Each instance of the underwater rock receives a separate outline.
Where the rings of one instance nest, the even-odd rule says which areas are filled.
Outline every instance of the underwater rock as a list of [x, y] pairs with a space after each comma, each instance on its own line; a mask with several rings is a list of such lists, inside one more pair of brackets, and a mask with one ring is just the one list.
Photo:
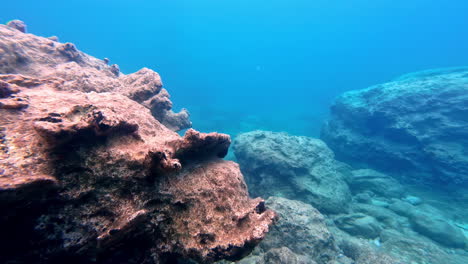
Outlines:
[[349, 187], [353, 193], [358, 193], [368, 191], [370, 191], [377, 195], [387, 198], [395, 197], [398, 198], [402, 195], [403, 191], [403, 187], [394, 179], [386, 175], [371, 169], [361, 169], [352, 171], [352, 177], [349, 182]]
[[335, 243], [333, 235], [329, 231], [325, 222], [325, 217], [320, 212], [310, 205], [302, 202], [279, 197], [270, 197], [266, 202], [267, 207], [277, 212], [279, 218], [275, 226], [273, 226], [264, 240], [260, 243], [259, 247], [265, 251], [286, 246], [294, 253], [300, 255], [305, 256], [319, 264], [325, 264], [334, 263], [338, 254], [338, 249]]
[[397, 214], [402, 216], [409, 217], [416, 209], [416, 207], [409, 203], [405, 201], [399, 200], [395, 200], [391, 205], [390, 203], [389, 209], [396, 213]]
[[335, 153], [338, 159], [357, 166], [368, 167], [392, 174], [405, 180], [422, 184], [431, 184], [439, 186], [449, 184], [462, 188], [468, 184], [468, 153], [466, 148], [468, 141], [468, 68], [455, 68], [429, 71], [407, 75], [391, 82], [356, 91], [347, 92], [338, 98], [331, 108], [331, 117], [322, 130], [321, 137]]
[[421, 211], [417, 211], [409, 217], [412, 228], [417, 232], [443, 245], [448, 247], [459, 248], [463, 249], [468, 248], [468, 241], [464, 234], [460, 229], [453, 225], [449, 223], [445, 220], [431, 214], [422, 212]]
[[317, 264], [315, 261], [311, 260], [304, 256], [298, 255], [291, 251], [289, 248], [285, 247], [280, 247], [282, 248], [276, 248], [272, 249], [265, 253], [264, 259], [266, 264], [286, 264], [284, 263], [293, 264]]
[[176, 131], [191, 127], [188, 113], [185, 109], [179, 113], [173, 113], [172, 104], [166, 91], [164, 90], [166, 101], [159, 105], [157, 100], [149, 106], [143, 102], [159, 96], [162, 89], [162, 82], [158, 73], [145, 68], [135, 73], [127, 75], [121, 73], [117, 65], [107, 65], [106, 61], [95, 58], [79, 51], [73, 43], [58, 43], [56, 39], [43, 38], [30, 34], [25, 34], [8, 26], [0, 25], [0, 74], [7, 74], [22, 75], [34, 78], [57, 82], [57, 89], [66, 91], [99, 92], [116, 92], [127, 96], [133, 100], [150, 108], [152, 113], [157, 113], [154, 117], [171, 129]]
[[273, 196], [281, 196], [305, 202], [311, 204], [323, 213], [341, 213], [346, 212], [351, 195], [345, 180], [351, 174], [348, 166], [334, 160], [333, 152], [320, 140], [306, 137], [292, 136], [285, 133], [277, 133], [265, 131], [254, 131], [241, 134], [236, 137], [233, 148], [234, 152], [253, 194], [264, 197]]
[[407, 217], [412, 229], [418, 233], [437, 242], [446, 247], [457, 248], [468, 248], [468, 240], [461, 229], [453, 224], [449, 220], [445, 218], [445, 214], [436, 208], [426, 204], [415, 206], [406, 201], [396, 200], [389, 207], [389, 209], [402, 216]]
[[370, 245], [366, 240], [350, 237], [346, 238], [339, 238], [338, 244], [343, 253], [342, 254], [353, 261], [349, 262], [345, 259], [346, 262], [339, 262], [340, 264], [347, 262], [351, 264], [397, 264], [404, 263], [399, 261], [395, 258], [380, 251]]
[[400, 229], [404, 226], [407, 226], [408, 224], [407, 218], [399, 215], [388, 209], [383, 207], [377, 206], [371, 204], [353, 203], [352, 206], [352, 211], [358, 213], [362, 213], [374, 217], [384, 229], [392, 228], [395, 229]]
[[178, 258], [207, 263], [222, 259], [239, 259], [248, 253], [262, 240], [275, 218], [275, 212], [266, 209], [263, 199], [250, 199], [244, 179], [237, 164], [223, 159], [230, 144], [229, 136], [216, 133], [205, 134], [189, 129], [183, 138], [154, 118], [149, 109], [138, 102], [154, 97], [161, 88], [158, 75], [150, 70], [144, 69], [132, 75], [112, 77], [103, 63], [69, 46], [63, 51], [78, 54], [77, 61], [69, 62], [48, 44], [50, 40], [23, 33], [0, 25], [0, 185], [0, 233], [0, 263], [174, 263]]
[[451, 250], [449, 251], [427, 239], [410, 234], [411, 232], [406, 231], [399, 232], [392, 229], [386, 229], [382, 231], [381, 236], [382, 250], [391, 253], [392, 256], [396, 256], [401, 259], [401, 263], [419, 263], [442, 264], [458, 264], [467, 263], [468, 256], [466, 256], [466, 253], [461, 252], [457, 254]]
[[341, 229], [347, 232], [352, 235], [367, 238], [371, 238], [371, 239], [375, 238], [379, 236], [382, 228], [378, 222], [374, 217], [370, 216], [360, 213], [355, 213], [353, 214], [340, 216], [335, 219], [335, 224]]

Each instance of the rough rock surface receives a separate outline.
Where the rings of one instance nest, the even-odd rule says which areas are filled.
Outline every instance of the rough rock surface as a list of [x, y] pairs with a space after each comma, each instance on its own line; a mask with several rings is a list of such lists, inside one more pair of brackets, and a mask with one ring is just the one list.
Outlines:
[[333, 236], [330, 232], [325, 221], [327, 220], [319, 211], [310, 205], [299, 201], [278, 197], [270, 197], [266, 202], [267, 208], [274, 210], [278, 215], [277, 221], [265, 238], [253, 252], [252, 254], [236, 263], [241, 264], [264, 264], [283, 263], [324, 264], [336, 264], [341, 263], [340, 253]]
[[417, 232], [439, 243], [448, 247], [459, 248], [463, 249], [468, 248], [468, 241], [461, 230], [455, 226], [449, 223], [444, 219], [431, 214], [419, 211], [415, 211], [417, 212], [412, 213], [409, 219], [413, 229]]
[[150, 109], [156, 119], [172, 130], [180, 130], [191, 126], [187, 110], [183, 109], [180, 113], [171, 112], [172, 103], [166, 90], [162, 89], [162, 82], [159, 74], [151, 70], [144, 68], [133, 74], [125, 75], [120, 72], [117, 65], [107, 65], [107, 61], [98, 59], [79, 51], [73, 43], [60, 43], [51, 39], [21, 33], [21, 21], [10, 21], [9, 26], [0, 25], [0, 74], [7, 74], [23, 75], [57, 83], [56, 89], [67, 91], [98, 92], [114, 92], [124, 95], [137, 102], [142, 104]]
[[204, 134], [189, 129], [183, 138], [154, 118], [144, 102], [160, 95], [161, 87], [158, 75], [147, 68], [130, 75], [117, 77], [108, 66], [98, 60], [76, 50], [72, 44], [61, 44], [0, 25], [0, 211], [0, 263], [172, 263], [181, 258], [207, 263], [221, 259], [238, 259], [249, 252], [265, 235], [275, 217], [273, 212], [265, 209], [264, 200], [249, 198], [245, 182], [237, 164], [219, 159], [226, 155], [230, 142], [229, 136], [216, 133]]
[[343, 253], [343, 255], [352, 260], [351, 262], [344, 261], [339, 263], [362, 264], [401, 264], [405, 262], [397, 261], [399, 260], [388, 255], [374, 247], [368, 244], [367, 241], [361, 239], [357, 239], [353, 237], [349, 237], [347, 238], [339, 238], [338, 244]]
[[292, 136], [285, 133], [277, 133], [265, 131], [254, 131], [238, 135], [233, 146], [234, 152], [253, 194], [264, 197], [273, 196], [281, 196], [291, 199], [300, 200], [311, 204], [323, 213], [341, 213], [346, 211], [351, 195], [345, 180], [351, 174], [347, 166], [334, 160], [334, 153], [320, 140], [306, 137]]
[[458, 187], [468, 185], [468, 68], [457, 68], [428, 71], [406, 75], [394, 81], [362, 90], [348, 92], [339, 97], [332, 107], [330, 119], [323, 128], [321, 137], [335, 153], [339, 160], [350, 162], [354, 165], [368, 167], [402, 176], [407, 175], [406, 180], [432, 184], [458, 184]]
[[395, 230], [390, 229], [382, 231], [381, 236], [382, 250], [389, 252], [394, 256], [396, 256], [402, 261], [398, 263], [419, 263], [442, 264], [462, 264], [467, 263], [468, 257], [465, 252], [460, 251], [458, 254], [452, 250], [447, 250], [437, 244], [427, 240], [425, 240], [406, 231], [402, 232], [398, 232]]
[[336, 225], [341, 229], [347, 232], [352, 235], [367, 238], [371, 238], [371, 239], [375, 238], [379, 236], [382, 228], [378, 222], [374, 217], [370, 216], [360, 213], [356, 213], [354, 214], [346, 215], [338, 217], [335, 221]]
[[388, 198], [393, 197], [399, 198], [403, 193], [403, 188], [398, 181], [391, 177], [377, 171], [369, 169], [361, 169], [352, 171], [352, 176], [349, 180], [349, 187], [353, 193], [359, 193], [365, 191], [369, 191], [377, 195]]
[[276, 248], [272, 249], [267, 252], [266, 253], [264, 257], [265, 263], [272, 264], [282, 264], [286, 263], [291, 264], [316, 264], [316, 262], [304, 256], [297, 255], [288, 248], [286, 247], [282, 247], [280, 248]]
[[266, 251], [274, 248], [278, 248], [285, 246], [297, 254], [305, 256], [319, 264], [324, 264], [333, 263], [339, 253], [334, 238], [328, 229], [325, 222], [325, 217], [316, 209], [310, 205], [302, 202], [278, 197], [270, 197], [266, 202], [267, 207], [277, 212], [279, 218], [276, 225], [272, 227], [270, 233], [266, 236], [265, 240], [261, 242], [260, 247]]

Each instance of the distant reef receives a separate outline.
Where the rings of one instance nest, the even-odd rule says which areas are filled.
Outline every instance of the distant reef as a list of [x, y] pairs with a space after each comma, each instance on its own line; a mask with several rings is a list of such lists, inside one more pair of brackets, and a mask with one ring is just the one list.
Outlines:
[[56, 37], [45, 38], [26, 33], [26, 25], [20, 21], [14, 21], [0, 27], [0, 263], [174, 263], [181, 260], [209, 263], [222, 259], [238, 259], [249, 253], [264, 237], [276, 217], [274, 212], [266, 209], [263, 199], [249, 199], [245, 182], [237, 164], [223, 159], [231, 142], [229, 135], [215, 133], [205, 134], [189, 129], [182, 138], [175, 131], [191, 126], [186, 109], [177, 114], [171, 111], [172, 104], [158, 74], [146, 68], [129, 75], [122, 74], [117, 65], [108, 65], [109, 59], [100, 60], [81, 52], [71, 43], [59, 43]]
[[335, 153], [338, 160], [347, 162], [357, 167], [368, 167], [389, 173], [404, 181], [421, 185], [467, 187], [468, 183], [468, 67], [429, 70], [405, 75], [390, 82], [361, 90], [347, 92], [338, 98], [331, 108], [331, 116], [321, 132], [321, 137]]

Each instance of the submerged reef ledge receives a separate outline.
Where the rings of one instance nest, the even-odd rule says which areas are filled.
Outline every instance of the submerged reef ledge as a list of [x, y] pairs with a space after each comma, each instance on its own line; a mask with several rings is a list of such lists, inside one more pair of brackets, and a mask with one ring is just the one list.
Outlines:
[[191, 126], [186, 109], [177, 114], [171, 111], [172, 104], [158, 74], [146, 68], [129, 75], [122, 75], [116, 65], [107, 65], [108, 60], [100, 60], [80, 52], [72, 43], [59, 43], [56, 38], [45, 38], [25, 33], [26, 26], [19, 21], [0, 26], [0, 211], [0, 263], [173, 263], [179, 259], [209, 263], [222, 259], [237, 260], [249, 253], [264, 237], [276, 217], [274, 212], [266, 209], [264, 200], [249, 198], [246, 184], [237, 164], [223, 159], [231, 142], [229, 135], [215, 133], [205, 134], [189, 129], [183, 138], [173, 131]]

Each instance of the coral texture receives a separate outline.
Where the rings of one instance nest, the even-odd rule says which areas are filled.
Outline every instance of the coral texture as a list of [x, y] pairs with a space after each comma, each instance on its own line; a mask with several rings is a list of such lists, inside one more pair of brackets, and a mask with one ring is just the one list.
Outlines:
[[182, 137], [172, 131], [189, 125], [186, 113], [172, 114], [167, 92], [161, 89], [161, 82], [158, 74], [148, 69], [143, 69], [134, 74], [122, 75], [101, 61], [79, 51], [70, 43], [62, 44], [0, 25], [0, 209], [2, 213], [0, 217], [0, 263], [173, 263], [178, 259], [188, 259], [208, 263], [221, 259], [237, 259], [248, 253], [264, 237], [275, 217], [275, 212], [266, 209], [262, 198], [250, 199], [245, 182], [237, 164], [222, 160], [230, 144], [229, 136], [217, 133], [203, 134], [191, 129]]

